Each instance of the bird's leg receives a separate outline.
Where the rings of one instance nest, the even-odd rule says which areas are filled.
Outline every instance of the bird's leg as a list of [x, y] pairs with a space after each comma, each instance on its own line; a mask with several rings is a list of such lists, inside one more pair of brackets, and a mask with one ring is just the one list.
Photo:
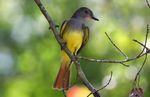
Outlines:
[[62, 39], [61, 40], [62, 48], [66, 46], [67, 44], [67, 42]]
[[77, 54], [77, 50], [78, 52], [77, 48], [75, 48], [75, 52], [73, 54], [74, 56], [72, 61], [77, 61], [78, 59]]

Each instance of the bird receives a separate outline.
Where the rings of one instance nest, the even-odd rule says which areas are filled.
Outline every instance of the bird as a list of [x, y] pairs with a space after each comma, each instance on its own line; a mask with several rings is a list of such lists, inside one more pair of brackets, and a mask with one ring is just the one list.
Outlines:
[[[73, 55], [76, 56], [86, 44], [88, 42], [89, 36], [89, 29], [87, 25], [86, 27], [86, 21], [91, 20], [89, 19], [99, 21], [99, 19], [94, 16], [93, 12], [89, 8], [85, 7], [79, 7], [81, 8], [77, 9], [71, 17], [70, 19], [64, 21], [61, 26], [60, 31], [60, 36], [64, 42], [65, 42], [66, 46]], [[68, 90], [69, 86], [70, 72], [70, 67], [73, 62], [72, 61], [65, 51], [62, 48], [61, 50], [61, 65], [55, 81], [53, 86], [55, 89], [62, 90]]]

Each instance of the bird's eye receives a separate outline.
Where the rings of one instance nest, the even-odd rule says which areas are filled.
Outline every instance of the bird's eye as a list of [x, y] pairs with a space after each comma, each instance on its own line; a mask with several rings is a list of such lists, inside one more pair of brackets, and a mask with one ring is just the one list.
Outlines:
[[88, 14], [88, 11], [87, 10], [83, 11], [87, 14]]
[[139, 97], [137, 93], [135, 96], [135, 97]]

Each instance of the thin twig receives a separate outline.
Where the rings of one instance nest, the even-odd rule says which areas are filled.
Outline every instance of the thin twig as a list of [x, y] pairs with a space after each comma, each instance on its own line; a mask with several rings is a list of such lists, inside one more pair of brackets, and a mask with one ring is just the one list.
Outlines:
[[76, 58], [86, 60], [92, 62], [105, 63], [118, 63], [123, 65], [127, 67], [129, 67], [129, 65], [123, 64], [129, 61], [131, 61], [136, 59], [138, 58], [133, 58], [129, 59], [125, 60], [127, 59], [123, 60], [104, 60], [106, 59], [103, 60], [99, 59], [89, 58], [81, 56], [79, 56]]
[[[101, 88], [96, 91], [97, 92], [107, 87], [110, 83], [112, 79], [113, 72], [111, 70], [111, 74], [109, 80], [106, 85], [105, 85]], [[90, 93], [87, 97], [88, 97], [92, 94], [94, 93]]]
[[150, 5], [148, 0], [146, 0], [147, 5], [150, 9]]
[[[142, 46], [147, 49], [146, 50], [149, 50], [149, 48], [145, 46], [143, 43], [140, 42], [139, 41], [134, 39], [133, 41], [141, 45]], [[141, 54], [139, 54], [140, 56]], [[143, 53], [143, 52], [140, 52]], [[143, 50], [142, 51], [143, 51]]]
[[96, 91], [99, 91], [107, 87], [110, 83], [112, 79], [113, 72], [111, 70], [110, 78], [106, 85], [105, 85], [101, 88]]
[[145, 43], [143, 44], [137, 40], [134, 39], [133, 41], [136, 42], [142, 46], [143, 46], [143, 50], [142, 50], [140, 54], [139, 52], [139, 56], [138, 54], [139, 57], [144, 51], [146, 47], [147, 50], [149, 50], [148, 46], [147, 48], [146, 45], [149, 32], [149, 25], [147, 23], [147, 31], [146, 32]]
[[132, 61], [144, 56], [145, 55], [149, 53], [148, 51], [144, 53], [139, 56], [136, 56], [132, 58], [130, 58], [123, 60], [103, 60], [91, 58], [89, 58], [81, 56], [77, 56], [78, 59], [81, 59], [86, 60], [92, 62], [105, 63], [118, 63], [128, 67], [130, 66], [123, 63], [126, 63], [130, 61]]
[[146, 62], [147, 58], [147, 54], [146, 53], [143, 64], [142, 65], [137, 74], [135, 78], [136, 81], [137, 79], [137, 78], [144, 66]]
[[[147, 54], [149, 53], [146, 53], [143, 63], [141, 67], [137, 73], [135, 77], [134, 84], [136, 87], [136, 83], [140, 83], [138, 81], [139, 76], [140, 78], [140, 73], [142, 70], [145, 64], [147, 59]], [[150, 49], [148, 48], [147, 47], [147, 42], [149, 31], [149, 25], [147, 25], [147, 30], [145, 40], [145, 44], [144, 45], [142, 44], [143, 43], [137, 42], [144, 47], [145, 49], [146, 47], [146, 52]]]
[[149, 33], [149, 26], [147, 23], [147, 29], [145, 41], [145, 44], [143, 44], [140, 42], [136, 40], [132, 40], [135, 42], [139, 44], [145, 48], [146, 48], [146, 52], [144, 54], [142, 49], [142, 53], [141, 53], [136, 56], [132, 58], [128, 58], [127, 55], [122, 52], [114, 43], [108, 35], [109, 34], [105, 33], [108, 38], [110, 41], [117, 49], [118, 50], [125, 56], [127, 57], [123, 60], [105, 60], [107, 59], [101, 60], [99, 59], [89, 58], [81, 56], [77, 56], [78, 59], [81, 59], [86, 60], [91, 62], [106, 63], [118, 63], [123, 65], [129, 67], [129, 65], [124, 64], [130, 61], [132, 61], [144, 56], [145, 55], [150, 53], [150, 49], [147, 47], [146, 46], [147, 41]]
[[109, 40], [118, 51], [127, 59], [128, 59], [128, 56], [115, 44], [106, 32], [105, 33]]
[[138, 82], [139, 85], [138, 78], [140, 77], [140, 73], [142, 70], [146, 62], [147, 58], [147, 53], [146, 53], [143, 63], [141, 67], [137, 73], [135, 77], [133, 85], [134, 85], [135, 88]]
[[85, 75], [86, 74], [84, 74], [79, 62], [76, 61], [75, 64], [78, 66], [76, 66], [78, 73], [78, 75], [81, 75], [79, 77], [85, 86], [87, 86], [92, 93], [93, 93], [94, 97], [101, 97], [101, 96], [92, 85], [87, 79]]

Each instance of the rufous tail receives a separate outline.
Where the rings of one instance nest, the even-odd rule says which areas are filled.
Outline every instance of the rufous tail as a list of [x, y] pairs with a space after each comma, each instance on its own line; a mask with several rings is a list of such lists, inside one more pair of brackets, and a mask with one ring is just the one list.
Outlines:
[[62, 59], [60, 68], [55, 81], [54, 84], [54, 86], [53, 87], [57, 89], [63, 89], [67, 90], [69, 88], [69, 84], [70, 72], [70, 67], [71, 61], [67, 54], [63, 51], [62, 52]]

